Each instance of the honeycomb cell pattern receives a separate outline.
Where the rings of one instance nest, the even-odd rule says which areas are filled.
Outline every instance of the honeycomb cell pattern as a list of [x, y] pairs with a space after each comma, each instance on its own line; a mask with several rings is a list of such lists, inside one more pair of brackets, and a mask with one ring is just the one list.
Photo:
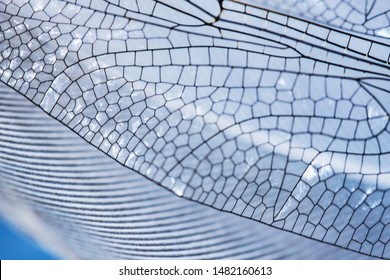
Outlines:
[[[305, 19], [253, 5], [255, 1], [182, 1], [158, 0], [129, 1], [107, 0], [47, 1], [5, 0], [0, 5], [0, 80], [20, 93], [96, 147], [123, 165], [182, 197], [222, 210], [320, 241], [381, 258], [390, 258], [390, 187], [389, 64], [390, 46], [382, 22], [373, 19], [385, 16], [390, 7], [390, 1], [368, 1], [362, 9], [355, 1], [317, 1], [344, 21], [331, 20], [328, 12]], [[266, 6], [269, 1], [257, 1]], [[352, 11], [346, 14], [340, 12], [348, 9]], [[326, 5], [337, 2], [339, 6]]]
[[29, 233], [62, 257], [76, 259], [143, 259], [148, 258], [233, 259], [371, 259], [368, 256], [322, 243], [261, 224], [178, 197], [110, 158], [49, 116], [45, 112], [18, 93], [0, 83], [0, 123], [5, 125], [0, 126], [0, 214], [5, 217], [10, 217], [22, 227], [30, 226]]

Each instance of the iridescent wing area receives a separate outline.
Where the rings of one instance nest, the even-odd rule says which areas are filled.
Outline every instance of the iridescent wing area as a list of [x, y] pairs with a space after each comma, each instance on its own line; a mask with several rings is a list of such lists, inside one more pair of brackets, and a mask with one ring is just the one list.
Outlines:
[[[311, 17], [311, 21], [236, 1], [102, 1], [19, 1], [0, 3], [0, 80], [26, 97], [87, 141], [124, 166], [129, 173], [134, 171], [181, 197], [313, 239], [377, 257], [390, 258], [390, 204], [389, 63], [390, 45], [377, 31], [384, 26], [373, 24], [371, 28], [362, 21], [360, 30], [340, 24]], [[390, 5], [383, 1], [367, 1], [366, 10], [377, 13], [373, 7], [380, 7], [384, 16]], [[339, 1], [354, 6], [355, 1]]]

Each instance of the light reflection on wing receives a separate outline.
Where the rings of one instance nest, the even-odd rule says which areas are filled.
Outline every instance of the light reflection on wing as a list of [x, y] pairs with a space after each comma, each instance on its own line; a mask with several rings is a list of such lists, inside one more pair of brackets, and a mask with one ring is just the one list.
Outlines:
[[390, 11], [390, 2], [386, 0], [365, 1], [357, 0], [299, 0], [284, 1], [278, 0], [242, 0], [242, 2], [250, 3], [274, 9], [278, 11], [287, 13], [344, 29], [366, 34], [369, 35], [374, 35], [386, 38], [390, 38], [390, 23], [389, 19]]
[[99, 149], [126, 166], [179, 195], [204, 204], [318, 240], [378, 257], [389, 258], [390, 201], [389, 68], [390, 46], [382, 39], [341, 30], [233, 1], [149, 1], [93, 1], [91, 7], [88, 1], [25, 1], [0, 5], [1, 15], [0, 68], [1, 80], [18, 91]]

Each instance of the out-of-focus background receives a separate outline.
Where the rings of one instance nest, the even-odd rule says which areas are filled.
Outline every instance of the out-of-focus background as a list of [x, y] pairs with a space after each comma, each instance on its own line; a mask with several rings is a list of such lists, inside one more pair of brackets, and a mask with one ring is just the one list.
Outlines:
[[47, 260], [58, 259], [58, 257], [49, 252], [43, 248], [32, 239], [25, 234], [21, 231], [17, 229], [11, 224], [2, 217], [0, 215], [0, 260]]

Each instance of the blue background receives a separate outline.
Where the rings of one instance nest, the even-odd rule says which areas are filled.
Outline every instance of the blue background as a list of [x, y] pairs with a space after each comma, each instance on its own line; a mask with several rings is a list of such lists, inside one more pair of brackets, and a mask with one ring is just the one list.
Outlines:
[[5, 220], [0, 216], [0, 259], [5, 260], [42, 260], [59, 259], [51, 253], [47, 251], [40, 246], [31, 238], [13, 226]]

